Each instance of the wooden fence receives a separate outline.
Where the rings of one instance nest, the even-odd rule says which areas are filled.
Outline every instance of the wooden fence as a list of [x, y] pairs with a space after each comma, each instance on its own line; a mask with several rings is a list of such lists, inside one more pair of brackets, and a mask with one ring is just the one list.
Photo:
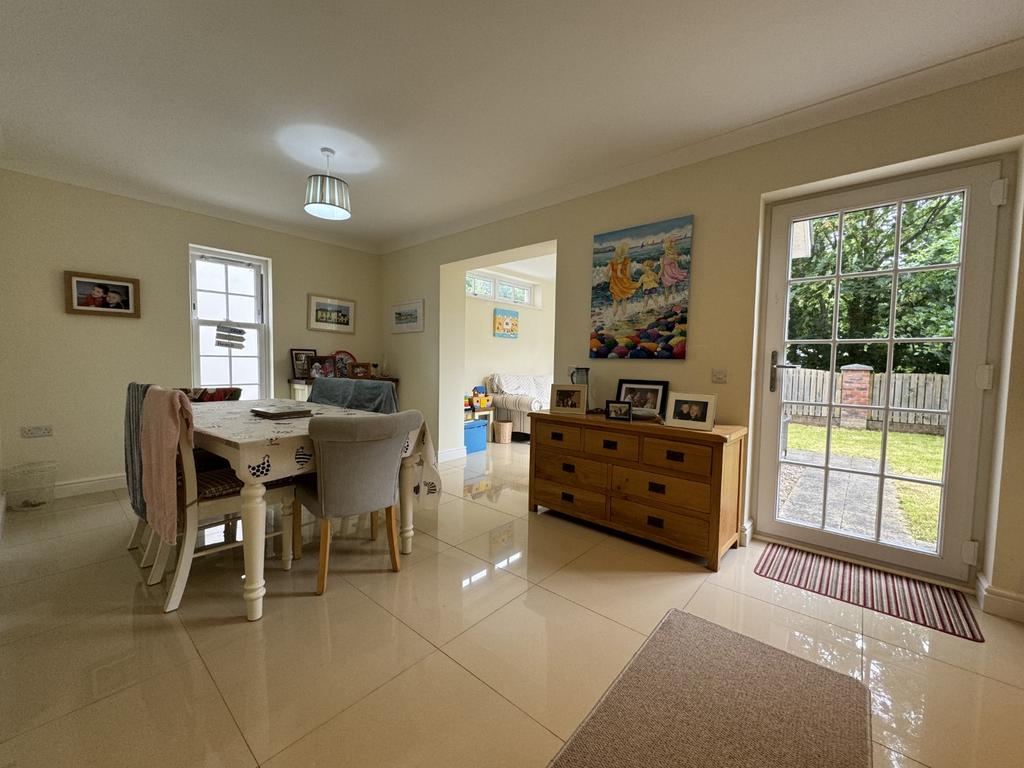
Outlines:
[[[824, 425], [827, 414], [825, 403], [828, 403], [831, 374], [827, 371], [808, 369], [790, 369], [782, 372], [782, 392], [786, 411], [795, 423]], [[892, 409], [902, 408], [948, 412], [950, 405], [951, 382], [948, 374], [892, 374]], [[891, 414], [890, 430], [912, 432], [945, 433], [948, 417], [943, 413], [895, 412]], [[885, 374], [872, 374], [869, 411], [867, 415], [867, 429], [881, 429], [882, 410], [887, 382], [890, 377]], [[848, 402], [852, 398], [844, 398], [842, 390], [843, 375], [840, 371], [835, 378], [835, 391], [833, 400], [837, 404]], [[822, 403], [822, 405], [806, 404], [790, 404], [795, 401], [802, 403]]]

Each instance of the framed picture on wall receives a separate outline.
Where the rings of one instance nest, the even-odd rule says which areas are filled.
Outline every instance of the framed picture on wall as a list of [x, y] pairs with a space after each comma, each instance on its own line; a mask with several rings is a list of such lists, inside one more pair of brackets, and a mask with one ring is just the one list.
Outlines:
[[316, 349], [298, 349], [292, 348], [290, 351], [292, 366], [293, 378], [300, 379], [310, 378], [310, 358], [316, 356]]
[[311, 330], [319, 330], [343, 333], [354, 333], [354, 324], [355, 302], [343, 299], [308, 294], [308, 320], [307, 327]]
[[140, 318], [140, 295], [139, 280], [125, 277], [65, 271], [64, 275], [65, 287], [65, 312], [72, 314], [80, 314]]
[[511, 310], [496, 308], [493, 311], [493, 336], [500, 338], [517, 339], [519, 335], [519, 312], [516, 310]]
[[422, 332], [424, 329], [423, 322], [424, 302], [423, 298], [391, 305], [391, 333], [398, 333]]

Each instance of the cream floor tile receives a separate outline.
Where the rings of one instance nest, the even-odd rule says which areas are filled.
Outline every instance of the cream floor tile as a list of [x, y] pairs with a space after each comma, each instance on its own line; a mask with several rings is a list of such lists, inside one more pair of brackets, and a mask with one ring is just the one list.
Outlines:
[[1024, 624], [981, 612], [975, 604], [974, 613], [985, 638], [985, 643], [975, 643], [870, 610], [864, 610], [864, 634], [886, 642], [1019, 687], [1024, 689]]
[[929, 768], [923, 764], [913, 760], [878, 743], [872, 743], [872, 753], [873, 759], [872, 768]]
[[516, 488], [513, 482], [508, 482], [494, 486], [485, 492], [472, 494], [470, 498], [477, 503], [516, 517], [524, 517], [529, 513], [528, 504], [528, 491], [521, 488]]
[[116, 524], [70, 534], [42, 541], [35, 541], [15, 546], [0, 548], [0, 586], [5, 586], [113, 559], [126, 557], [126, 547], [131, 528], [123, 519]]
[[85, 506], [89, 506], [118, 500], [117, 496], [115, 491], [99, 491], [89, 493], [55, 499], [49, 509], [49, 512], [61, 511]]
[[201, 661], [195, 660], [90, 705], [0, 745], [0, 765], [21, 768], [52, 768], [56, 766], [74, 766], [78, 768], [110, 768], [114, 766], [144, 766], [148, 768], [232, 768], [256, 765], [228, 711]]
[[550, 510], [540, 506], [538, 513], [530, 513], [547, 524], [560, 529], [575, 537], [581, 538], [587, 541], [598, 543], [614, 540], [623, 540], [615, 531], [597, 525]]
[[0, 655], [0, 726], [0, 742], [184, 663], [198, 654], [176, 616], [165, 614], [156, 606], [143, 604], [102, 614], [6, 645]]
[[645, 640], [645, 636], [574, 604], [540, 587], [533, 587], [446, 645], [442, 650], [563, 740], [568, 738]]
[[437, 510], [426, 508], [417, 510], [414, 520], [415, 528], [451, 545], [457, 545], [507, 522], [515, 518], [491, 508], [460, 498], [445, 494]]
[[754, 567], [766, 547], [763, 542], [755, 541], [749, 546], [732, 550], [722, 559], [720, 571], [709, 575], [708, 582], [821, 620], [833, 623], [855, 632], [862, 631], [862, 608], [760, 576], [754, 573]]
[[116, 609], [142, 604], [154, 606], [162, 605], [165, 595], [162, 587], [147, 587], [144, 583], [145, 571], [141, 571], [126, 553], [116, 559], [0, 588], [0, 646], [26, 637], [51, 631], [58, 627]]
[[669, 609], [683, 605], [697, 590], [710, 572], [701, 565], [639, 544], [615, 538], [609, 538], [540, 583], [543, 587], [644, 634], [649, 634]]
[[973, 768], [978, 765], [993, 768], [1017, 768], [1024, 764], [1024, 742], [1021, 738], [1021, 726], [1024, 722], [1024, 692], [1020, 689], [871, 638], [865, 638], [864, 675], [872, 696], [872, 739], [932, 768]]
[[121, 501], [129, 501], [129, 495], [128, 490], [125, 486], [114, 490], [113, 492], [116, 498]]
[[[390, 556], [384, 525], [381, 521], [379, 538], [374, 542], [364, 537], [332, 538], [329, 566], [329, 572], [344, 575], [359, 573], [372, 573], [391, 572]], [[413, 537], [413, 553], [400, 556], [400, 568], [406, 568], [452, 547], [448, 544], [441, 541], [426, 533], [416, 530]], [[314, 560], [318, 559], [318, 552], [304, 554], [304, 559], [308, 557]]]
[[320, 597], [292, 596], [308, 606], [285, 621], [260, 622], [246, 637], [204, 654], [205, 661], [257, 761], [263, 762], [436, 649], [352, 586], [339, 584]]
[[584, 535], [577, 535], [561, 521], [553, 521], [545, 516], [530, 513], [527, 518], [512, 520], [460, 545], [460, 549], [489, 562], [504, 570], [535, 583], [540, 581], [595, 546], [598, 542]]
[[357, 574], [346, 577], [351, 583], [435, 645], [441, 645], [482, 619], [526, 590], [529, 582], [494, 567], [490, 564], [457, 549], [450, 549], [397, 573]]
[[706, 582], [685, 607], [686, 611], [734, 631], [851, 677], [861, 679], [862, 636], [843, 628]]
[[272, 768], [365, 768], [402, 768], [443, 766], [447, 768], [544, 768], [561, 746], [561, 741], [441, 653], [436, 653], [406, 671], [276, 756], [266, 765]]
[[0, 537], [0, 548], [47, 540], [65, 535], [125, 523], [125, 516], [121, 503], [115, 500], [93, 505], [46, 513], [16, 510], [7, 512]]

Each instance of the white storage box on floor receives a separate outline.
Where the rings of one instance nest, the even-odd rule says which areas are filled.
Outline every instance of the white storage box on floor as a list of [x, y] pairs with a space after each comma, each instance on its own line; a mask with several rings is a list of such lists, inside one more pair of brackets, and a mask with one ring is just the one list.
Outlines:
[[55, 479], [58, 463], [49, 460], [19, 464], [3, 470], [3, 487], [6, 497], [7, 508], [12, 511], [25, 510], [44, 510], [53, 502]]

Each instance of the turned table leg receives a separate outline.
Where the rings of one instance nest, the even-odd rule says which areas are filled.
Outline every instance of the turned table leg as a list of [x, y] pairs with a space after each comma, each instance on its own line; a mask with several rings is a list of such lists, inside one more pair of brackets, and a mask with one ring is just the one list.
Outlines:
[[402, 459], [399, 478], [400, 526], [400, 552], [407, 555], [412, 553], [412, 541], [413, 537], [415, 496], [414, 489], [416, 466], [419, 455], [413, 455]]
[[246, 482], [241, 491], [241, 513], [243, 528], [243, 546], [245, 573], [243, 593], [246, 604], [246, 613], [248, 620], [253, 621], [261, 619], [263, 611], [263, 598], [266, 592], [264, 576], [264, 567], [266, 519], [265, 486], [258, 482]]

